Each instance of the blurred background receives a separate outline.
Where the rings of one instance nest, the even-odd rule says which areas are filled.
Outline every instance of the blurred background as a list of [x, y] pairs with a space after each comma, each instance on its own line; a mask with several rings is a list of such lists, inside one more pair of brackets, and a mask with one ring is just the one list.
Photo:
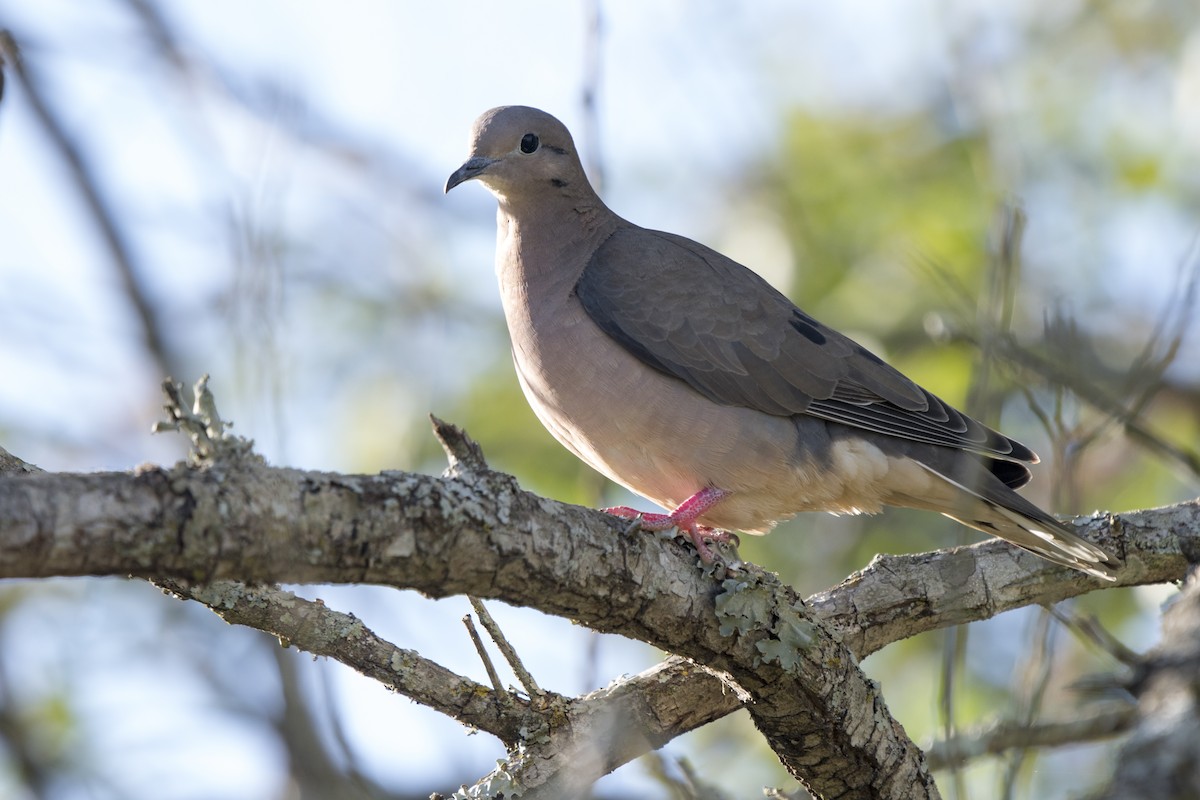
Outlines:
[[[493, 463], [535, 492], [592, 506], [637, 502], [574, 460], [535, 423], [513, 376], [492, 270], [495, 200], [475, 184], [443, 197], [443, 181], [463, 161], [470, 122], [487, 107], [514, 102], [542, 107], [567, 122], [608, 204], [637, 223], [691, 236], [752, 266], [819, 319], [857, 338], [936, 393], [1033, 446], [1043, 457], [1028, 495], [1060, 514], [1153, 507], [1200, 494], [1200, 337], [1195, 326], [1200, 214], [1200, 12], [1193, 0], [981, 4], [959, 0], [821, 3], [618, 2], [444, 3], [152, 0], [0, 0], [7, 74], [0, 114], [0, 445], [49, 471], [123, 470], [182, 457], [182, 437], [151, 435], [166, 374], [189, 383], [207, 371], [222, 414], [274, 464], [336, 471], [441, 470], [445, 463], [428, 429], [429, 411], [466, 427]], [[477, 780], [504, 755], [500, 745], [334, 664], [296, 652], [137, 581], [0, 581], [0, 796], [16, 798], [418, 798]], [[864, 662], [899, 719], [921, 744], [998, 719], [1069, 719], [1091, 701], [1071, 684], [1119, 664], [1038, 608], [892, 645]], [[741, 549], [806, 594], [831, 586], [879, 552], [910, 552], [974, 541], [976, 536], [929, 513], [889, 512], [875, 519], [806, 515]], [[744, 714], [733, 715], [621, 769], [596, 786], [596, 798], [686, 798], [685, 772], [733, 797], [757, 797], [764, 785], [795, 789]], [[542, 686], [576, 695], [653, 664], [661, 653], [530, 611], [489, 605]], [[301, 587], [390, 639], [483, 682], [486, 676], [459, 621], [470, 605], [375, 587]], [[938, 776], [946, 796], [1061, 797], [1104, 780], [1115, 744], [1110, 741], [980, 759]], [[1152, 646], [1170, 586], [1100, 592], [1063, 607], [1068, 618], [1094, 618], [1130, 648]]]

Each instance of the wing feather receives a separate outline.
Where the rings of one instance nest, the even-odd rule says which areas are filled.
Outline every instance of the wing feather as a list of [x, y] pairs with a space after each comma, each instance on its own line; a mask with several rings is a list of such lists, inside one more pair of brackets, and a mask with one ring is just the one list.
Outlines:
[[963, 414], [920, 387], [860, 345], [805, 314], [758, 275], [707, 247], [679, 236], [631, 227], [620, 229], [599, 247], [576, 284], [576, 295], [593, 321], [647, 365], [679, 378], [716, 403], [749, 407], [777, 416], [807, 414], [859, 428], [912, 441], [957, 448], [1017, 461], [1037, 461], [1031, 450]]

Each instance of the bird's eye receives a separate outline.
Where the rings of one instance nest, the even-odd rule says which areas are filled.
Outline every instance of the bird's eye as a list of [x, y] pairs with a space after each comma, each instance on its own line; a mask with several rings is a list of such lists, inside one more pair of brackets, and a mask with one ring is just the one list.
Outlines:
[[522, 138], [520, 144], [520, 149], [523, 154], [531, 154], [537, 150], [540, 144], [538, 136], [532, 133], [527, 133]]

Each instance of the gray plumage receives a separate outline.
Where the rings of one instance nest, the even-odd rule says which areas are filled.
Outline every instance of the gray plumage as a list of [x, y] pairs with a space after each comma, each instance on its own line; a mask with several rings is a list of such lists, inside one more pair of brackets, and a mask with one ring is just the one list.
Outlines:
[[587, 181], [569, 133], [557, 119], [534, 108], [511, 106], [489, 110], [474, 123], [469, 159], [447, 181], [446, 191], [471, 178], [482, 182], [499, 199], [496, 268], [518, 376], [534, 412], [554, 436], [586, 463], [637, 493], [675, 511], [698, 493], [711, 494], [698, 517], [675, 513], [667, 520], [695, 532], [708, 527], [759, 534], [801, 511], [876, 512], [885, 504], [935, 510], [1060, 564], [1111, 580], [1118, 562], [1013, 491], [1028, 482], [1032, 451], [951, 407], [859, 345], [804, 313], [754, 272], [702, 245], [677, 235], [639, 228], [609, 211]]

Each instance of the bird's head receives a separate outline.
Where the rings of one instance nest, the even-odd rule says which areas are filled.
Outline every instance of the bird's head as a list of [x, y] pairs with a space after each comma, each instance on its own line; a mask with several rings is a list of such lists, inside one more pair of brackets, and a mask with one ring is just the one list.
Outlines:
[[581, 190], [591, 193], [571, 136], [566, 127], [554, 117], [538, 109], [524, 106], [501, 106], [485, 112], [475, 122], [471, 131], [469, 157], [449, 178], [445, 186], [445, 192], [468, 180], [478, 179], [502, 202], [549, 193], [569, 193]]

